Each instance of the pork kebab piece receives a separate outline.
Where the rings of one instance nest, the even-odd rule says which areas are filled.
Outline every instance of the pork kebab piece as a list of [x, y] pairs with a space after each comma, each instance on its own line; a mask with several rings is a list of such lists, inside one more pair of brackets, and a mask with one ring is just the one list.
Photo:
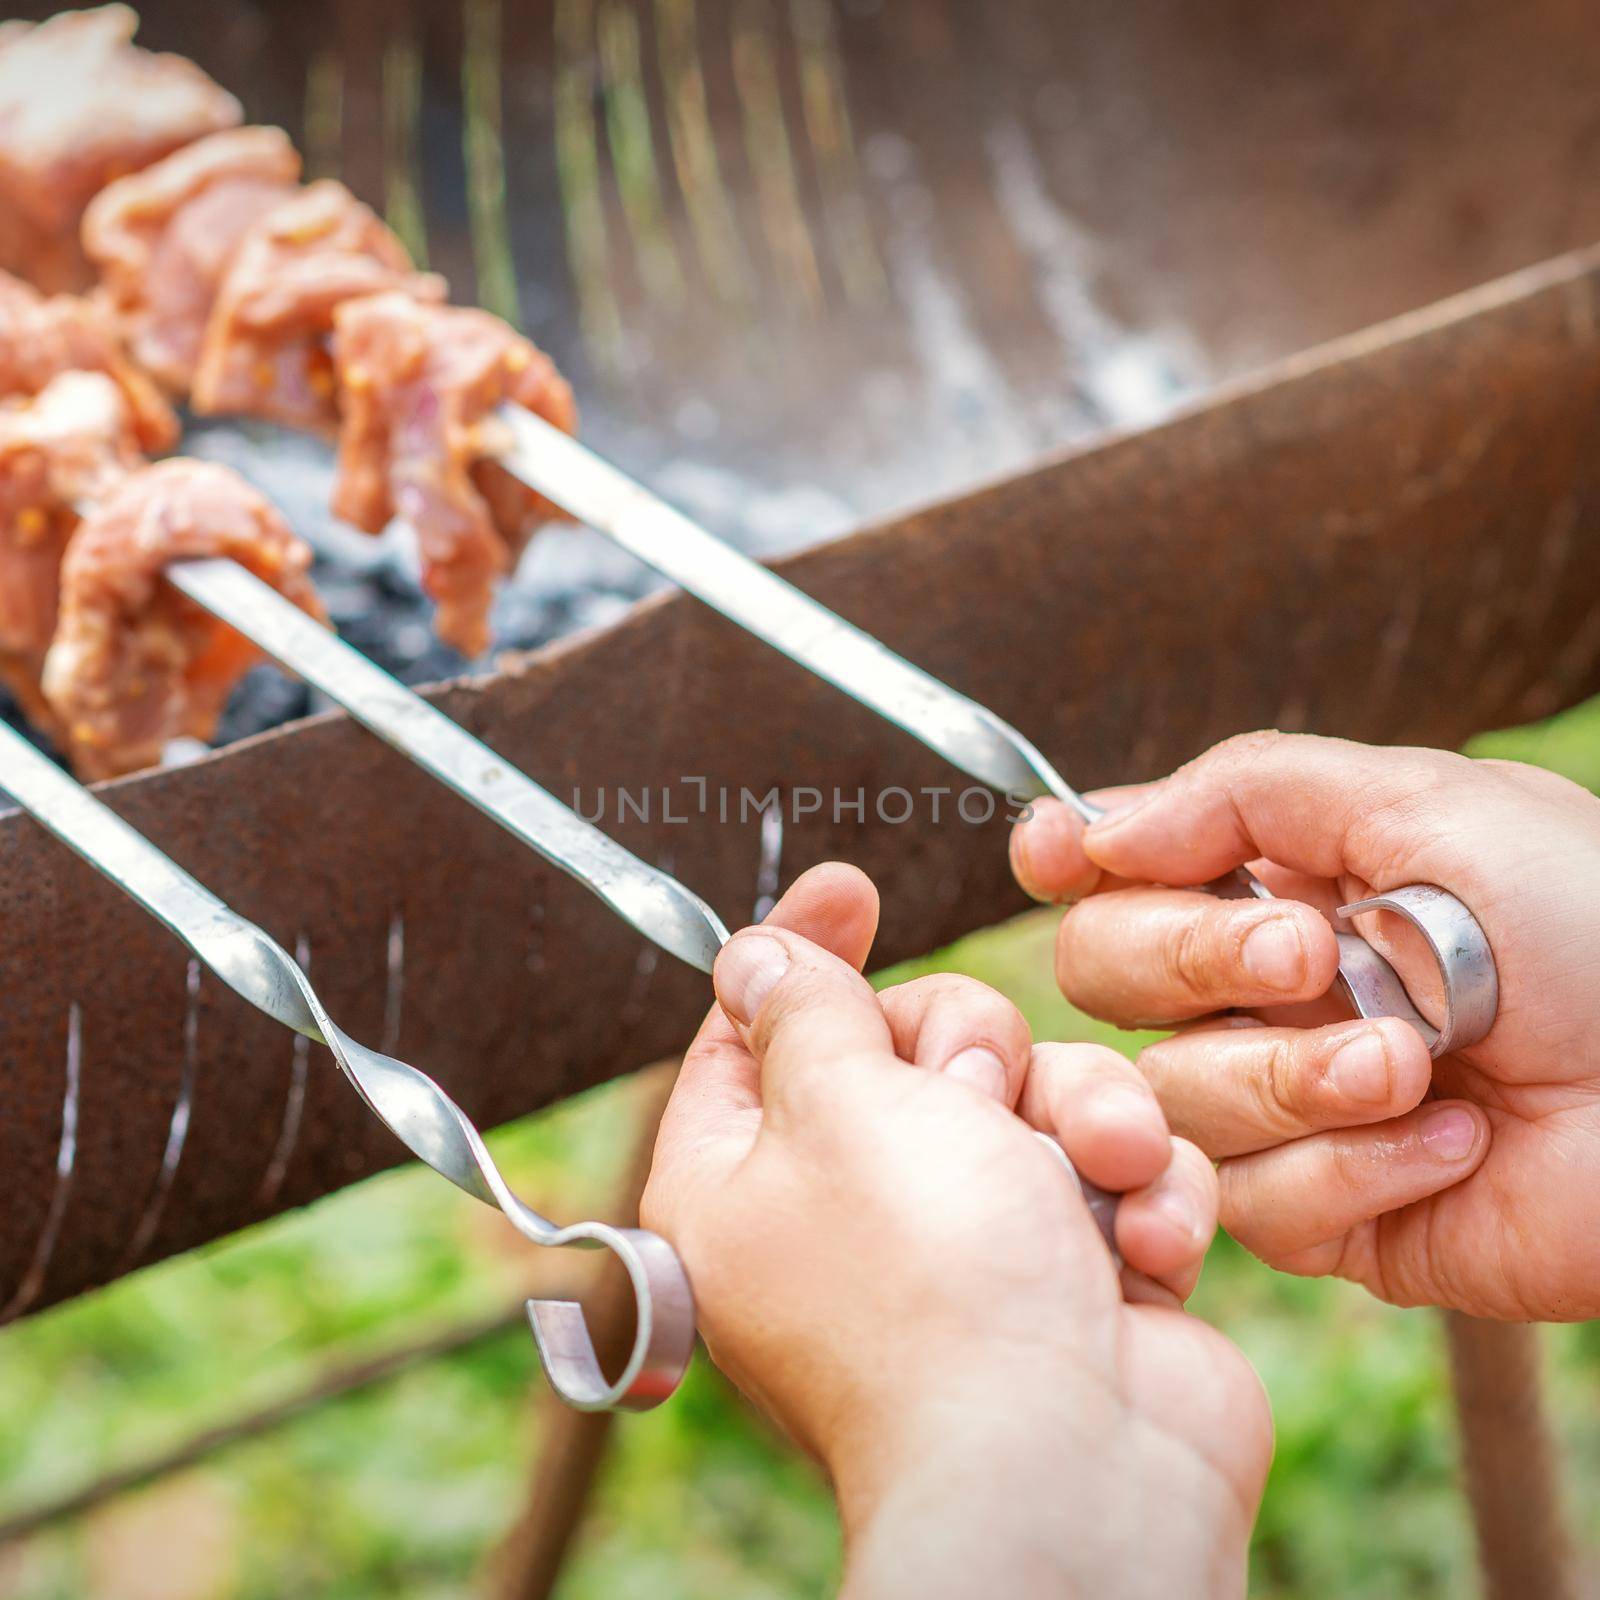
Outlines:
[[147, 377], [126, 358], [111, 323], [89, 299], [62, 294], [47, 297], [16, 278], [0, 272], [0, 398], [37, 396], [54, 378], [71, 371], [99, 372], [112, 381], [123, 397], [135, 441], [141, 450], [153, 454], [172, 448], [180, 433], [173, 411]]
[[108, 187], [88, 206], [81, 235], [86, 254], [99, 271], [102, 295], [134, 360], [171, 394], [186, 394], [193, 382], [207, 322], [224, 273], [250, 229], [295, 193], [301, 161], [287, 135], [275, 127], [246, 127], [212, 135]]
[[120, 479], [143, 464], [124, 395], [106, 375], [93, 372], [67, 372], [55, 378], [33, 397], [17, 396], [0, 404], [0, 677], [38, 728], [59, 740], [62, 731], [40, 688], [40, 674], [57, 622], [60, 566], [69, 540], [79, 527], [80, 507], [102, 498]]
[[425, 588], [437, 605], [436, 627], [440, 637], [470, 657], [483, 653], [489, 643], [488, 614], [496, 582], [511, 569], [537, 526], [559, 515], [556, 508], [493, 461], [494, 450], [508, 442], [494, 412], [507, 401], [570, 433], [576, 427], [576, 410], [570, 388], [547, 356], [500, 319], [480, 310], [425, 304], [399, 292], [348, 301], [337, 309], [332, 354], [340, 409], [339, 472], [333, 503], [335, 514], [366, 532], [380, 533], [396, 516], [416, 531]]
[[240, 104], [194, 64], [176, 55], [155, 54], [132, 44], [139, 20], [128, 6], [117, 4], [81, 12], [65, 12], [38, 25], [16, 20], [0, 24], [0, 268], [15, 271], [50, 289], [81, 289], [91, 280], [78, 244], [78, 224], [90, 199], [115, 177], [139, 169], [198, 138], [238, 124]]
[[[417, 272], [394, 232], [341, 184], [325, 180], [301, 189], [269, 211], [247, 231], [228, 263], [205, 322], [190, 398], [201, 414], [240, 414], [327, 433], [337, 427], [338, 407], [329, 348], [335, 311], [344, 301], [399, 288], [420, 301], [442, 301], [447, 290], [441, 277]], [[168, 223], [169, 234], [186, 226], [188, 206], [178, 208]]]
[[179, 458], [148, 466], [122, 478], [84, 518], [68, 544], [61, 568], [59, 615], [42, 672], [42, 693], [57, 721], [76, 771], [88, 778], [110, 777], [157, 763], [167, 742], [185, 736], [208, 742], [235, 683], [264, 656], [246, 639], [163, 581], [165, 569], [175, 561], [211, 557], [229, 558], [319, 622], [325, 615], [309, 577], [312, 554], [267, 500], [233, 471], [218, 464]]
[[79, 506], [97, 499], [124, 473], [140, 465], [146, 452], [169, 448], [177, 436], [177, 419], [148, 381], [126, 360], [110, 327], [89, 302], [65, 294], [46, 298], [29, 286], [0, 273], [0, 674], [33, 720], [48, 732], [55, 722], [39, 690], [39, 672], [55, 627], [59, 563], [79, 520]]
[[260, 656], [235, 634], [156, 581], [166, 560], [195, 555], [231, 555], [313, 614], [321, 613], [306, 576], [312, 558], [257, 492], [229, 469], [182, 459], [147, 468], [146, 453], [171, 447], [178, 434], [176, 417], [147, 379], [129, 363], [95, 304], [77, 297], [40, 295], [30, 287], [0, 274], [0, 674], [36, 724], [60, 742], [82, 774], [101, 778], [153, 762], [166, 741], [181, 734], [209, 739], [232, 684]]
[[438, 633], [469, 656], [488, 646], [487, 614], [495, 582], [510, 570], [537, 525], [559, 513], [487, 458], [498, 435], [489, 415], [502, 401], [520, 404], [568, 432], [577, 422], [570, 389], [544, 354], [504, 323], [480, 311], [447, 308], [441, 279], [414, 271], [401, 243], [373, 213], [336, 182], [291, 189], [299, 161], [278, 129], [245, 127], [206, 139], [108, 188], [89, 209], [84, 239], [134, 354], [174, 393], [192, 384], [196, 411], [251, 416], [339, 434], [342, 461], [334, 512], [366, 532], [379, 533], [396, 517], [413, 527], [420, 547], [425, 587], [439, 607]]

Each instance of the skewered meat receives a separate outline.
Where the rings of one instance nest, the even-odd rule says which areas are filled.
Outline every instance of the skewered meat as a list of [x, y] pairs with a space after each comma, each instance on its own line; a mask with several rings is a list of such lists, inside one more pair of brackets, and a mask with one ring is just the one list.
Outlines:
[[116, 387], [104, 375], [79, 372], [58, 376], [38, 396], [0, 404], [0, 651], [42, 657], [55, 629], [58, 570], [68, 537], [79, 523], [78, 507], [104, 496], [120, 478], [139, 466], [142, 459], [130, 435], [125, 403]]
[[133, 358], [168, 391], [183, 394], [191, 386], [207, 321], [224, 274], [248, 230], [267, 212], [294, 193], [301, 162], [286, 134], [276, 128], [250, 127], [214, 134], [108, 186], [89, 206], [83, 222], [83, 248], [101, 273], [101, 283]]
[[106, 319], [90, 301], [67, 295], [44, 297], [31, 287], [0, 272], [0, 395], [28, 397], [40, 393], [56, 376], [70, 371], [101, 372], [117, 386], [127, 405], [133, 433], [141, 449], [155, 453], [170, 448], [179, 435], [176, 417], [151, 383], [128, 361]]
[[247, 234], [226, 273], [204, 337], [192, 398], [198, 412], [254, 415], [300, 427], [331, 431], [339, 419], [328, 343], [335, 309], [346, 300], [398, 288], [424, 301], [443, 299], [443, 280], [415, 272], [402, 244], [387, 226], [340, 183], [325, 181], [310, 185], [263, 217]]
[[308, 575], [312, 555], [267, 500], [231, 470], [213, 463], [176, 458], [147, 468], [120, 482], [81, 524], [62, 563], [59, 623], [43, 669], [43, 692], [64, 728], [74, 766], [86, 777], [108, 777], [156, 762], [165, 743], [182, 735], [208, 740], [236, 680], [261, 657], [256, 648], [163, 582], [162, 571], [172, 560], [223, 555], [239, 562], [319, 620], [324, 614]]
[[380, 532], [396, 515], [414, 528], [420, 548], [425, 586], [438, 605], [436, 627], [441, 637], [472, 657], [488, 645], [487, 615], [494, 583], [514, 563], [537, 523], [555, 515], [554, 509], [486, 457], [493, 443], [493, 410], [505, 400], [523, 406], [569, 432], [577, 423], [572, 393], [547, 356], [500, 319], [480, 310], [421, 304], [395, 293], [348, 302], [337, 311], [334, 357], [343, 412], [334, 513], [367, 532]]
[[77, 243], [78, 223], [89, 200], [112, 179], [141, 168], [197, 138], [237, 124], [241, 115], [239, 103], [192, 63], [175, 55], [155, 54], [131, 44], [139, 22], [131, 8], [119, 4], [81, 12], [66, 12], [38, 25], [17, 21], [0, 24], [0, 267], [22, 273], [50, 289], [82, 288], [90, 280]]
[[124, 398], [112, 381], [99, 373], [73, 372], [58, 376], [35, 397], [0, 404], [0, 674], [32, 719], [48, 729], [53, 721], [39, 691], [39, 674], [56, 625], [60, 566], [67, 542], [79, 524], [78, 506], [107, 494], [120, 478], [141, 464]]

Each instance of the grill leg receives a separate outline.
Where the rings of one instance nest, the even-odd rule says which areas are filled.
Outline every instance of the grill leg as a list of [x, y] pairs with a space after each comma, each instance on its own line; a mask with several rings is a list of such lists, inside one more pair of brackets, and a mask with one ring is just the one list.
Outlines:
[[1570, 1548], [1564, 1523], [1557, 1451], [1547, 1425], [1541, 1392], [1539, 1334], [1537, 1326], [1480, 1320], [1451, 1312], [1444, 1317], [1460, 1428], [1463, 1470], [1474, 1519], [1485, 1594], [1489, 1600], [1571, 1600], [1575, 1593]]
[[[492, 1592], [496, 1600], [548, 1600], [555, 1590], [569, 1552], [580, 1527], [611, 1437], [612, 1414], [574, 1412], [545, 1388], [538, 1401], [541, 1453], [534, 1469], [526, 1507], [498, 1551]], [[634, 1224], [650, 1168], [657, 1129], [677, 1074], [675, 1064], [647, 1070], [638, 1101], [635, 1146], [627, 1169], [607, 1217], [620, 1225]], [[634, 1296], [625, 1276], [619, 1273], [604, 1279], [604, 1288], [589, 1300], [589, 1323], [602, 1367], [611, 1372], [626, 1358], [634, 1333]]]

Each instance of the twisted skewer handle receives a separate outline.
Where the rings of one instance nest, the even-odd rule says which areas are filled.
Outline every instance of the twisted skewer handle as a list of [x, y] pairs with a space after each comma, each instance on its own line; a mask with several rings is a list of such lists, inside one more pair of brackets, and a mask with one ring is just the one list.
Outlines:
[[609, 1248], [621, 1260], [634, 1289], [638, 1317], [634, 1344], [621, 1375], [609, 1382], [601, 1370], [581, 1307], [562, 1301], [529, 1301], [529, 1317], [548, 1378], [563, 1399], [580, 1410], [647, 1409], [672, 1394], [685, 1372], [694, 1344], [694, 1300], [680, 1260], [665, 1241], [646, 1231], [586, 1222], [560, 1227], [521, 1201], [506, 1183], [473, 1123], [436, 1082], [414, 1067], [362, 1045], [333, 1023], [302, 969], [276, 941], [230, 908], [7, 725], [0, 724], [0, 782], [34, 818], [164, 924], [239, 996], [291, 1029], [326, 1044], [356, 1091], [411, 1152], [470, 1195], [501, 1210], [519, 1232], [538, 1245]]

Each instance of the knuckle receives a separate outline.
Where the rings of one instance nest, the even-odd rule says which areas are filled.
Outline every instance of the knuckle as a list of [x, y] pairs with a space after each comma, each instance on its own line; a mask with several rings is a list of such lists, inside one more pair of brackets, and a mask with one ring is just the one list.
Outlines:
[[1042, 1042], [1032, 1048], [1032, 1062], [1043, 1083], [1063, 1096], [1073, 1096], [1114, 1076], [1128, 1075], [1129, 1079], [1142, 1085], [1143, 1080], [1124, 1058], [1106, 1046], [1090, 1043]]
[[918, 999], [941, 1000], [984, 988], [978, 982], [962, 974], [946, 973], [926, 974], [899, 987], [900, 992]]
[[1023, 1040], [1031, 1040], [1031, 1033], [1020, 1011], [1011, 1000], [984, 982], [966, 975], [946, 974], [917, 981], [928, 985], [917, 998], [925, 1003], [926, 1011], [939, 1010], [956, 1018], [965, 1032], [992, 1037], [994, 1043], [1015, 1047]]
[[1214, 1213], [1219, 1202], [1220, 1184], [1217, 1165], [1196, 1143], [1185, 1138], [1174, 1138], [1174, 1161], [1185, 1162], [1194, 1175], [1201, 1194]]
[[971, 976], [950, 974], [929, 993], [936, 1002], [953, 1010], [991, 1016], [1008, 1014], [1015, 1009], [1011, 1002], [990, 986]]
[[1443, 821], [1460, 804], [1462, 786], [1483, 786], [1486, 777], [1473, 760], [1456, 752], [1421, 749], [1388, 750], [1382, 781], [1350, 816], [1350, 839], [1358, 855], [1370, 862], [1373, 874], [1405, 872], [1420, 846], [1431, 842]]
[[1198, 758], [1194, 766], [1207, 775], [1210, 780], [1230, 789], [1236, 779], [1278, 759], [1284, 750], [1309, 736], [1284, 733], [1275, 729], [1258, 729], [1232, 735]]
[[791, 967], [770, 994], [764, 998], [749, 1028], [752, 1045], [758, 1054], [765, 1052], [779, 1036], [825, 1002], [827, 983], [821, 975], [803, 967]]
[[1325, 1157], [1327, 1178], [1329, 1186], [1344, 1194], [1361, 1195], [1370, 1185], [1371, 1167], [1353, 1145], [1344, 1138], [1336, 1136], [1330, 1139]]
[[1481, 758], [1472, 763], [1479, 772], [1489, 771], [1504, 783], [1518, 799], [1532, 793], [1551, 800], [1568, 800], [1587, 805], [1592, 804], [1593, 797], [1590, 791], [1564, 774], [1523, 762], [1500, 758]]
[[1216, 936], [1216, 923], [1208, 908], [1207, 913], [1178, 920], [1174, 937], [1163, 945], [1163, 958], [1170, 985], [1180, 990], [1186, 1000], [1209, 1003], [1219, 990], [1219, 942]]
[[1258, 729], [1243, 732], [1230, 736], [1214, 747], [1210, 757], [1220, 764], [1235, 765], [1247, 764], [1278, 751], [1288, 741], [1295, 737], [1274, 729]]
[[1259, 1111], [1268, 1127], [1279, 1133], [1303, 1131], [1305, 1099], [1303, 1061], [1295, 1039], [1274, 1033], [1259, 1041], [1263, 1052], [1259, 1070], [1254, 1079]]
[[879, 1001], [884, 1007], [910, 1013], [927, 1010], [947, 991], [949, 974], [930, 974], [884, 988], [879, 994]]
[[1221, 1224], [1239, 1244], [1262, 1259], [1268, 1259], [1272, 1246], [1262, 1208], [1257, 1203], [1258, 1181], [1254, 1165], [1248, 1158], [1222, 1161], [1217, 1168], [1219, 1192], [1219, 1213]]
[[1204, 1231], [1197, 1243], [1197, 1249], [1203, 1252], [1215, 1230], [1219, 1196], [1218, 1180], [1214, 1166], [1195, 1145], [1187, 1141], [1176, 1141], [1171, 1164], [1179, 1187], [1191, 1195]]

